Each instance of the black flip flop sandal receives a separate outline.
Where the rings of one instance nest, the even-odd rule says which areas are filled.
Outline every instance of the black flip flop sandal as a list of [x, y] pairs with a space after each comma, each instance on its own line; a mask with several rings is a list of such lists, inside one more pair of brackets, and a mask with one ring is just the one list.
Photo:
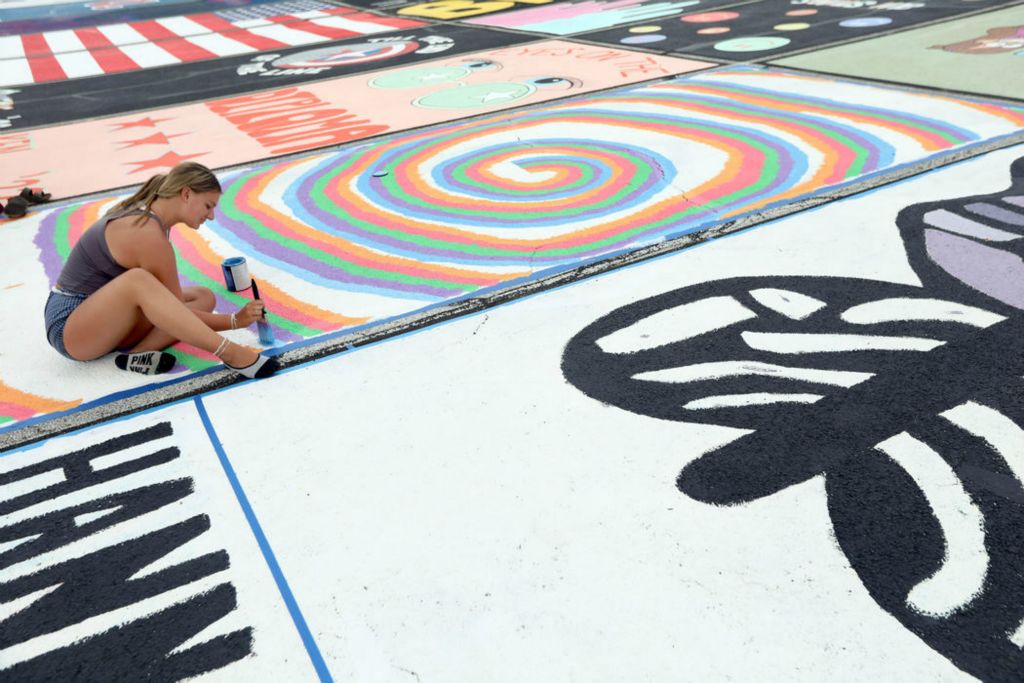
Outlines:
[[22, 190], [18, 196], [30, 204], [40, 204], [50, 201], [52, 195], [41, 190], [35, 190], [27, 187]]
[[28, 206], [26, 201], [19, 197], [12, 197], [4, 208], [5, 213], [12, 218], [17, 218], [26, 215]]

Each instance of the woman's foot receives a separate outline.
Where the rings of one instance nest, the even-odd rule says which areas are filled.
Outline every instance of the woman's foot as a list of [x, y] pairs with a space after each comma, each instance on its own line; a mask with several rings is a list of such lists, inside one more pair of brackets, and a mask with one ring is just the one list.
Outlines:
[[279, 362], [274, 358], [264, 356], [254, 349], [225, 340], [217, 355], [224, 363], [228, 367], [249, 378], [264, 378], [273, 375], [279, 368]]
[[236, 368], [243, 367], [250, 365], [257, 360], [259, 353], [256, 349], [229, 341], [223, 347], [223, 349], [218, 356], [226, 365]]

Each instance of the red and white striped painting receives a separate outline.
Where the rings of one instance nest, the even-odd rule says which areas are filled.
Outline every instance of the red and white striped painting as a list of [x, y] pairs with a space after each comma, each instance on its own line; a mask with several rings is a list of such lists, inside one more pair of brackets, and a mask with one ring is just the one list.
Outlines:
[[284, 2], [259, 6], [260, 12], [234, 10], [194, 14], [39, 33], [0, 37], [0, 86], [12, 86], [63, 80], [178, 64], [188, 62], [320, 43], [352, 37], [423, 26], [422, 22], [378, 15], [350, 8], [315, 2]]

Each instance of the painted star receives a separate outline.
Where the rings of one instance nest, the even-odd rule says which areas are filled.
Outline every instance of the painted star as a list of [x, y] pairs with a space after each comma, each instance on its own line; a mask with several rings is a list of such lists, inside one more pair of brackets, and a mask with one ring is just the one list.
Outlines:
[[136, 121], [128, 121], [120, 123], [110, 124], [115, 126], [117, 130], [122, 130], [135, 127], [155, 127], [157, 123], [170, 120], [169, 118], [157, 119], [153, 119], [147, 116]]
[[170, 144], [170, 138], [182, 136], [185, 133], [171, 135], [169, 136], [159, 132], [158, 132], [146, 137], [135, 140], [123, 141], [121, 149], [143, 145], [154, 144]]
[[146, 170], [168, 167], [169, 168], [174, 166], [183, 161], [204, 155], [207, 153], [202, 153], [186, 155], [180, 155], [174, 152], [170, 151], [155, 159], [143, 161], [125, 162], [136, 165], [139, 167], [129, 172], [132, 174]]

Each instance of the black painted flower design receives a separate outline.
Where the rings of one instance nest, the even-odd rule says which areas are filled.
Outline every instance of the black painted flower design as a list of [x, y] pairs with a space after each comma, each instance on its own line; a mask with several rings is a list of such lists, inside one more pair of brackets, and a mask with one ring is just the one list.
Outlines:
[[751, 431], [688, 464], [678, 476], [678, 488], [690, 497], [716, 505], [743, 504], [817, 476], [824, 476], [830, 516], [840, 546], [876, 602], [960, 668], [986, 680], [1021, 680], [1024, 676], [1024, 426], [1024, 262], [1024, 158], [1011, 165], [1012, 187], [994, 194], [915, 205], [900, 212], [897, 223], [921, 287], [870, 280], [824, 277], [733, 278], [675, 290], [614, 310], [578, 333], [565, 348], [562, 372], [586, 395], [626, 410], [656, 418], [740, 427]]

